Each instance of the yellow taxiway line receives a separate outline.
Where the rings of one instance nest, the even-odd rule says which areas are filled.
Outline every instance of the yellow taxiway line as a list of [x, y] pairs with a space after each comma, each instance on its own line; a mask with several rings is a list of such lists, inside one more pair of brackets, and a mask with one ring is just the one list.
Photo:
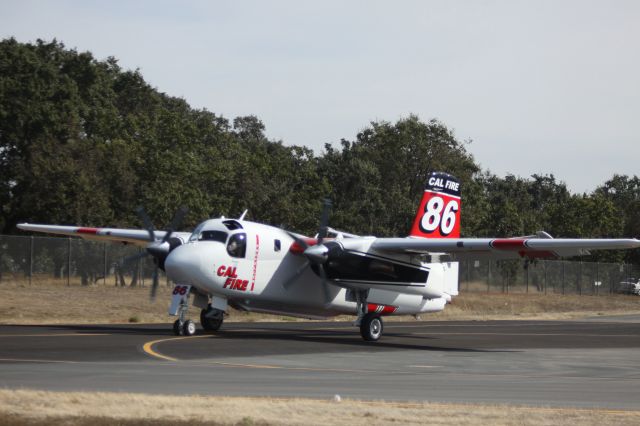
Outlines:
[[153, 357], [164, 360], [173, 362], [180, 361], [176, 358], [170, 357], [157, 352], [153, 348], [154, 345], [164, 342], [172, 341], [177, 340], [191, 339], [208, 337], [212, 337], [215, 335], [208, 335], [189, 336], [170, 338], [161, 339], [150, 341], [145, 343], [142, 348], [144, 352]]

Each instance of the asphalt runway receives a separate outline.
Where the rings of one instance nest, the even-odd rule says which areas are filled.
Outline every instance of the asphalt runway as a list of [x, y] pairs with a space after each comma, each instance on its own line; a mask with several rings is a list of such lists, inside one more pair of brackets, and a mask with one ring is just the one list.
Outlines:
[[349, 398], [421, 401], [525, 404], [530, 405], [627, 409], [640, 409], [640, 322], [636, 316], [616, 322], [611, 318], [580, 321], [385, 322], [385, 333], [378, 343], [363, 342], [356, 328], [349, 323], [324, 322], [226, 323], [220, 332], [180, 338], [173, 336], [168, 325], [86, 325], [0, 326], [0, 387], [54, 390], [121, 391], [171, 394], [256, 395], [332, 398], [336, 394]]

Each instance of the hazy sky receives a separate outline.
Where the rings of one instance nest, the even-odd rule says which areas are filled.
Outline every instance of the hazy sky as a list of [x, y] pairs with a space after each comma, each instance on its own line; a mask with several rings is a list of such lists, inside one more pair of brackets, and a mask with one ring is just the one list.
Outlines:
[[56, 38], [68, 47], [92, 51], [100, 60], [114, 55], [124, 68], [139, 68], [147, 81], [169, 95], [184, 97], [193, 107], [204, 108], [227, 117], [254, 114], [264, 121], [269, 137], [290, 144], [308, 145], [320, 153], [325, 143], [338, 143], [341, 138], [351, 139], [372, 120], [394, 121], [413, 112], [425, 121], [435, 117], [454, 130], [459, 139], [473, 141], [468, 148], [483, 167], [499, 174], [553, 173], [574, 191], [589, 191], [616, 173], [640, 175], [640, 1], [314, 1], [0, 1], [0, 37], [14, 36], [21, 42]]

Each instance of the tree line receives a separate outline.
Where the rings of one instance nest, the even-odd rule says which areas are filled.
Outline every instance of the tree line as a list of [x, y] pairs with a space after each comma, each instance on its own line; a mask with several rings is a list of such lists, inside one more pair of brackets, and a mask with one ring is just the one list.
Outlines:
[[[321, 155], [304, 146], [289, 145], [266, 138], [264, 125], [255, 115], [230, 119], [204, 109], [194, 109], [183, 99], [170, 96], [150, 86], [138, 70], [123, 70], [114, 57], [99, 61], [90, 53], [69, 49], [57, 40], [23, 44], [11, 38], [0, 41], [0, 228], [3, 233], [16, 233], [15, 225], [20, 222], [68, 224], [141, 228], [133, 209], [142, 204], [159, 227], [168, 223], [180, 205], [190, 208], [185, 227], [190, 228], [205, 218], [222, 215], [233, 217], [248, 209], [248, 218], [308, 234], [317, 232], [322, 197], [332, 198], [334, 206], [330, 224], [336, 228], [363, 235], [398, 236], [407, 234], [429, 171], [446, 171], [461, 179], [463, 195], [462, 236], [522, 236], [544, 230], [558, 237], [640, 237], [640, 180], [637, 176], [615, 175], [590, 193], [574, 194], [552, 175], [512, 176], [500, 177], [481, 169], [469, 151], [469, 143], [458, 140], [446, 125], [436, 120], [424, 121], [413, 115], [394, 122], [373, 121], [354, 138], [326, 145]], [[640, 254], [636, 252], [601, 252], [594, 257], [599, 260], [640, 262]]]

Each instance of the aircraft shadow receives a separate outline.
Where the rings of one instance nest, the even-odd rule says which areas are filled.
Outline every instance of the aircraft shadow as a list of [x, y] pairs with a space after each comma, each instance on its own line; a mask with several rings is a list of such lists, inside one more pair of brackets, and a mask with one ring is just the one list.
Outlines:
[[[279, 354], [313, 352], [331, 352], [336, 349], [343, 348], [348, 348], [352, 351], [378, 351], [382, 352], [390, 350], [413, 350], [472, 353], [477, 352], [506, 352], [502, 350], [497, 350], [427, 344], [427, 340], [430, 342], [435, 339], [427, 336], [420, 336], [421, 340], [425, 341], [425, 344], [400, 341], [408, 337], [418, 337], [416, 336], [405, 336], [401, 334], [387, 333], [377, 342], [367, 342], [362, 340], [359, 335], [351, 330], [346, 331], [335, 330], [327, 331], [292, 329], [281, 329], [275, 330], [270, 328], [262, 332], [226, 330], [211, 334], [229, 340], [240, 340], [244, 342], [258, 342], [267, 340], [275, 343], [268, 346], [274, 348], [273, 353]], [[288, 345], [289, 342], [313, 343], [313, 347], [306, 345], [300, 348]], [[283, 342], [282, 346], [276, 343]]]
[[31, 329], [35, 328], [45, 330], [58, 331], [74, 331], [80, 334], [104, 333], [115, 334], [148, 335], [165, 336], [172, 333], [170, 324], [161, 324], [150, 326], [137, 326], [122, 324], [124, 325], [105, 325], [83, 324], [79, 325], [67, 324], [37, 324], [35, 325], [3, 325], [2, 327], [18, 329], [20, 328], [27, 329]]
[[[339, 328], [331, 330], [322, 330], [300, 327], [288, 327], [276, 328], [272, 325], [267, 327], [251, 324], [251, 330], [223, 329], [215, 333], [200, 331], [195, 335], [210, 334], [218, 342], [222, 339], [229, 341], [233, 347], [223, 349], [220, 343], [216, 343], [218, 350], [210, 353], [215, 356], [239, 355], [239, 352], [244, 352], [248, 355], [257, 352], [270, 354], [325, 353], [347, 349], [351, 351], [379, 351], [410, 350], [470, 353], [505, 352], [513, 352], [513, 350], [468, 347], [474, 343], [466, 342], [452, 344], [439, 338], [423, 335], [417, 336], [410, 333], [400, 333], [388, 332], [377, 342], [364, 342], [355, 328], [345, 326], [344, 331]], [[104, 333], [115, 335], [174, 337], [169, 324], [145, 325], [85, 324], [81, 325], [65, 324], [55, 324], [51, 325], [3, 325], [4, 328], [19, 329], [35, 329], [52, 332], [71, 331], [81, 334]], [[198, 345], [210, 339], [197, 339]], [[191, 343], [183, 342], [180, 345], [188, 345]], [[434, 344], [441, 340], [443, 344]]]

